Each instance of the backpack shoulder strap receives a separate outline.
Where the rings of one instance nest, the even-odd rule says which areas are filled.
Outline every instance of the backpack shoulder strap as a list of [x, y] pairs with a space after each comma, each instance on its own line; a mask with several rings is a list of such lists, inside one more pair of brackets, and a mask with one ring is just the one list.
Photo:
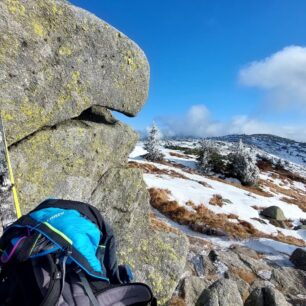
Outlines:
[[[54, 254], [48, 254], [42, 258], [35, 260], [31, 260], [32, 265], [34, 274], [37, 284], [41, 292], [43, 297], [44, 297], [40, 305], [41, 306], [55, 306], [61, 294], [63, 286], [64, 273], [63, 273], [56, 262], [56, 259], [54, 258]], [[48, 282], [48, 289], [41, 287], [46, 282]], [[44, 260], [44, 265], [43, 265], [45, 269], [42, 269], [42, 260]]]
[[91, 303], [91, 306], [100, 306], [100, 305], [94, 294], [90, 285], [83, 271], [79, 269], [77, 272], [78, 275], [85, 291]]

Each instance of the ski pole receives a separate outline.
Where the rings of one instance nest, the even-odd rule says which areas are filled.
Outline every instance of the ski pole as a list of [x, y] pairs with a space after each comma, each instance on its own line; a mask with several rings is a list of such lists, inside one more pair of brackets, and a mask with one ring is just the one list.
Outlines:
[[13, 197], [16, 213], [18, 219], [22, 216], [19, 202], [18, 197], [17, 190], [15, 184], [12, 167], [11, 165], [9, 153], [5, 135], [4, 127], [3, 122], [1, 117], [0, 117], [2, 128], [3, 126], [3, 140], [5, 149], [5, 153], [8, 167], [10, 179], [12, 185], [12, 189]]

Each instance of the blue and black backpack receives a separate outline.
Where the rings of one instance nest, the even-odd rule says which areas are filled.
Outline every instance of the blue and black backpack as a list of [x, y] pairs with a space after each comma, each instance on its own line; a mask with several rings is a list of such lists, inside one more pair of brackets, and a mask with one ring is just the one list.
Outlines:
[[149, 305], [156, 305], [156, 300], [153, 296], [151, 289], [144, 283], [132, 283], [133, 275], [128, 265], [118, 265], [117, 260], [114, 236], [112, 230], [95, 207], [81, 202], [51, 199], [45, 201], [27, 215], [23, 216], [5, 230], [0, 242], [0, 306], [56, 306], [74, 305], [79, 306], [117, 306], [132, 305], [136, 306]]

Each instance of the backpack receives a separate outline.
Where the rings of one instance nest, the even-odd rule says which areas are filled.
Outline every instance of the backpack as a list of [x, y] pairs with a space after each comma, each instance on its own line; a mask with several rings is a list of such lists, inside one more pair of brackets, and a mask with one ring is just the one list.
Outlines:
[[0, 306], [65, 306], [70, 305], [81, 306], [120, 306], [129, 305], [140, 306], [157, 304], [150, 287], [142, 283], [132, 283], [133, 275], [128, 265], [118, 265], [117, 261], [114, 235], [110, 227], [96, 208], [88, 204], [76, 201], [52, 199], [48, 199], [28, 214], [23, 216], [5, 230], [0, 240]]

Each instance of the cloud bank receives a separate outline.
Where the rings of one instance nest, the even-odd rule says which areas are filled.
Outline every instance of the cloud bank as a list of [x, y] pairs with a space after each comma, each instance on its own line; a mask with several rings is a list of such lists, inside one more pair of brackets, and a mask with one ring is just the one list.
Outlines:
[[289, 46], [260, 61], [255, 61], [249, 64], [239, 72], [239, 79], [240, 83], [246, 86], [259, 88], [264, 90], [268, 101], [281, 109], [285, 109], [295, 107], [306, 110], [306, 47], [296, 46]]
[[205, 105], [193, 105], [183, 117], [167, 117], [159, 118], [157, 122], [162, 131], [163, 135], [169, 137], [177, 136], [186, 137], [198, 137], [196, 138], [207, 137], [220, 136], [232, 134], [256, 134], [260, 133], [265, 134], [271, 134], [288, 138], [300, 141], [306, 141], [306, 126], [300, 126], [280, 125], [263, 122], [245, 115], [236, 116], [225, 122], [214, 120], [213, 116]]

